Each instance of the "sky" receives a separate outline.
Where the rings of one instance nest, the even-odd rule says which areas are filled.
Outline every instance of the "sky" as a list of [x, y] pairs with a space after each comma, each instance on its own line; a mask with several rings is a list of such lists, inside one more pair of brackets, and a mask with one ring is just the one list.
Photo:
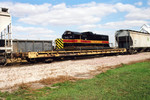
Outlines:
[[109, 39], [111, 43], [114, 43], [114, 36], [116, 31], [122, 29], [126, 29], [135, 30], [139, 31], [142, 25], [145, 24], [149, 24], [150, 26], [150, 0], [0, 0], [0, 7], [1, 7], [9, 8], [9, 11], [12, 17], [12, 28], [13, 38], [16, 39], [25, 39], [40, 40], [54, 40], [57, 38], [61, 38], [61, 35], [67, 30], [80, 32], [91, 31], [97, 34], [100, 34], [109, 35]]

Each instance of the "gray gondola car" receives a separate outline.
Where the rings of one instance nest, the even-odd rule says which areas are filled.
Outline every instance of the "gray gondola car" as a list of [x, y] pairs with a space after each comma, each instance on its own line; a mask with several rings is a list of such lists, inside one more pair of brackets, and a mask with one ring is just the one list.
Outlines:
[[150, 50], [150, 34], [148, 33], [141, 32], [132, 30], [118, 30], [115, 35], [116, 41], [118, 45], [119, 48], [125, 48], [129, 51], [133, 52], [148, 51]]
[[[32, 52], [45, 51], [52, 50], [53, 49], [52, 42], [51, 40], [13, 40], [13, 53], [24, 52]], [[5, 43], [5, 41], [4, 40], [0, 40], [1, 45], [0, 46], [4, 47]]]

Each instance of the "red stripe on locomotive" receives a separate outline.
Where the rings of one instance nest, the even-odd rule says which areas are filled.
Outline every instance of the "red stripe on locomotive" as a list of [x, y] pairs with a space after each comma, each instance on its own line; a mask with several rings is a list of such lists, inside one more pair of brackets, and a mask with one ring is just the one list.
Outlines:
[[109, 41], [102, 41], [102, 43], [109, 44]]
[[98, 44], [96, 43], [103, 44], [109, 44], [109, 41], [99, 41], [91, 40], [87, 40], [73, 39], [63, 39], [63, 42], [66, 43], [91, 43], [95, 44], [93, 43]]
[[77, 40], [73, 39], [69, 40], [71, 39], [63, 39], [64, 44], [65, 42], [68, 43], [74, 43], [79, 42]]
[[91, 43], [91, 41], [89, 40], [81, 40], [81, 43]]

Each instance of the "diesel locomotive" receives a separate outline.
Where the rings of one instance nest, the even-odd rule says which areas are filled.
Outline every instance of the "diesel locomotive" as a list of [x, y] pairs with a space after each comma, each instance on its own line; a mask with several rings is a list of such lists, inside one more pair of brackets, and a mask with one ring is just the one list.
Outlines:
[[57, 39], [55, 40], [56, 46], [56, 50], [76, 50], [83, 49], [81, 50], [91, 49], [89, 50], [95, 49], [99, 49], [110, 48], [109, 45], [109, 39], [108, 35], [104, 35], [94, 34], [94, 33], [89, 31], [87, 32], [77, 32], [69, 31], [65, 31], [62, 36], [62, 39]]

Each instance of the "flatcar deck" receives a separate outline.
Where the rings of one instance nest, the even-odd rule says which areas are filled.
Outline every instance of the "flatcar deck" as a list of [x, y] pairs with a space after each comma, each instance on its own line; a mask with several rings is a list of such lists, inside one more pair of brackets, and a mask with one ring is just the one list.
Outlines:
[[126, 49], [124, 48], [117, 48], [115, 49], [108, 49], [94, 50], [80, 50], [66, 51], [51, 51], [37, 52], [30, 52], [28, 53], [28, 57], [29, 59], [36, 58], [42, 58], [57, 57], [72, 56], [90, 55], [103, 54], [108, 54], [121, 53], [125, 53], [126, 51]]

